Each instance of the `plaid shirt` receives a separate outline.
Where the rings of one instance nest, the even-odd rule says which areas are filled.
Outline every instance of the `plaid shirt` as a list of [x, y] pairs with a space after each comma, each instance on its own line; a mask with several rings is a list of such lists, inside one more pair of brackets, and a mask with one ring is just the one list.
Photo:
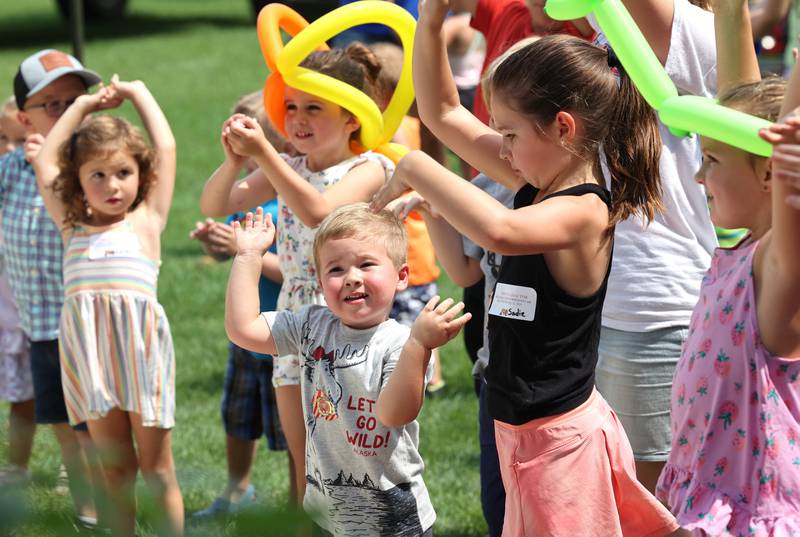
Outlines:
[[31, 165], [25, 160], [23, 147], [0, 157], [0, 204], [6, 269], [18, 308], [23, 330], [32, 341], [57, 340], [59, 322], [63, 301], [63, 279], [62, 274], [63, 246], [60, 232], [48, 213], [38, 191], [35, 174]]

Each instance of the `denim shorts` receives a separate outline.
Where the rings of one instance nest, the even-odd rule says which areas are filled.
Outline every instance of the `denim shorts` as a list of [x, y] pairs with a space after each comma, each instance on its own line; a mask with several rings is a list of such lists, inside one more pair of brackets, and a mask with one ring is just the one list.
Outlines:
[[286, 450], [286, 442], [280, 425], [272, 380], [272, 360], [254, 358], [249, 352], [231, 343], [225, 378], [221, 412], [226, 434], [233, 437], [246, 440], [256, 440], [265, 434], [269, 450]]
[[[58, 340], [31, 341], [30, 346], [31, 372], [33, 381], [35, 408], [35, 419], [38, 424], [63, 424], [69, 423], [62, 385]], [[80, 431], [87, 431], [88, 429], [85, 423], [74, 425], [73, 429]]]
[[630, 442], [636, 461], [667, 461], [671, 445], [670, 404], [672, 380], [675, 367], [680, 356], [683, 343], [688, 334], [688, 327], [673, 327], [647, 332], [630, 332], [602, 327], [599, 348], [599, 356], [596, 371], [596, 386], [620, 419]]

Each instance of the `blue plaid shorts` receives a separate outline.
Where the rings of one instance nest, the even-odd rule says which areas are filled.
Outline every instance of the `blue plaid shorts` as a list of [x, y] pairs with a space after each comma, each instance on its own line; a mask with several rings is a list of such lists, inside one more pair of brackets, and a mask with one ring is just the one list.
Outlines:
[[406, 326], [411, 326], [428, 301], [436, 295], [438, 290], [436, 283], [432, 283], [414, 286], [409, 286], [406, 290], [396, 293], [389, 317]]
[[248, 351], [231, 344], [227, 369], [225, 374], [223, 398], [221, 405], [221, 412], [226, 434], [233, 437], [249, 440], [257, 440], [262, 434], [266, 436], [269, 450], [286, 450], [286, 442], [280, 425], [272, 380], [272, 360], [259, 359], [252, 356]]

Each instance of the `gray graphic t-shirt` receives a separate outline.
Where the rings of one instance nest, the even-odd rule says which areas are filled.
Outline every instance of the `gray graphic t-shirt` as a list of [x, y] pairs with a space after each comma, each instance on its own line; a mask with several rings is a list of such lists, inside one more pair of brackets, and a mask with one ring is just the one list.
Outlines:
[[320, 526], [336, 536], [347, 537], [396, 536], [417, 537], [433, 525], [436, 516], [422, 477], [424, 463], [418, 451], [419, 424], [414, 421], [401, 428], [387, 428], [378, 421], [376, 411], [377, 398], [395, 366], [410, 330], [391, 319], [373, 328], [360, 330], [347, 327], [324, 306], [310, 305], [295, 313], [288, 311], [264, 313], [265, 318], [271, 329], [279, 355], [296, 354], [300, 356], [302, 401], [306, 424], [306, 488], [304, 508]]

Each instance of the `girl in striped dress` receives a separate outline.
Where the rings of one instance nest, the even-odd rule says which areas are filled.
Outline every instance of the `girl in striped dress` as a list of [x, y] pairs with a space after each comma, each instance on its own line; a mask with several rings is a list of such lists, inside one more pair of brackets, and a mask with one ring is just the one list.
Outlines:
[[[116, 535], [135, 535], [135, 509], [134, 486], [137, 472], [140, 468], [165, 518], [162, 535], [180, 535], [183, 531], [183, 504], [172, 457], [170, 434], [175, 414], [174, 351], [167, 318], [155, 294], [160, 261], [160, 235], [165, 227], [173, 193], [175, 176], [175, 142], [168, 123], [152, 95], [142, 82], [120, 82], [115, 75], [111, 83], [94, 94], [79, 96], [55, 124], [34, 163], [39, 187], [47, 209], [61, 230], [65, 245], [64, 272], [65, 299], [61, 319], [59, 342], [66, 407], [72, 424], [87, 422], [91, 436], [100, 451], [114, 511], [107, 517]], [[124, 119], [104, 115], [83, 121], [90, 113], [119, 106], [126, 98], [134, 104], [152, 140], [152, 148], [138, 130]]]

